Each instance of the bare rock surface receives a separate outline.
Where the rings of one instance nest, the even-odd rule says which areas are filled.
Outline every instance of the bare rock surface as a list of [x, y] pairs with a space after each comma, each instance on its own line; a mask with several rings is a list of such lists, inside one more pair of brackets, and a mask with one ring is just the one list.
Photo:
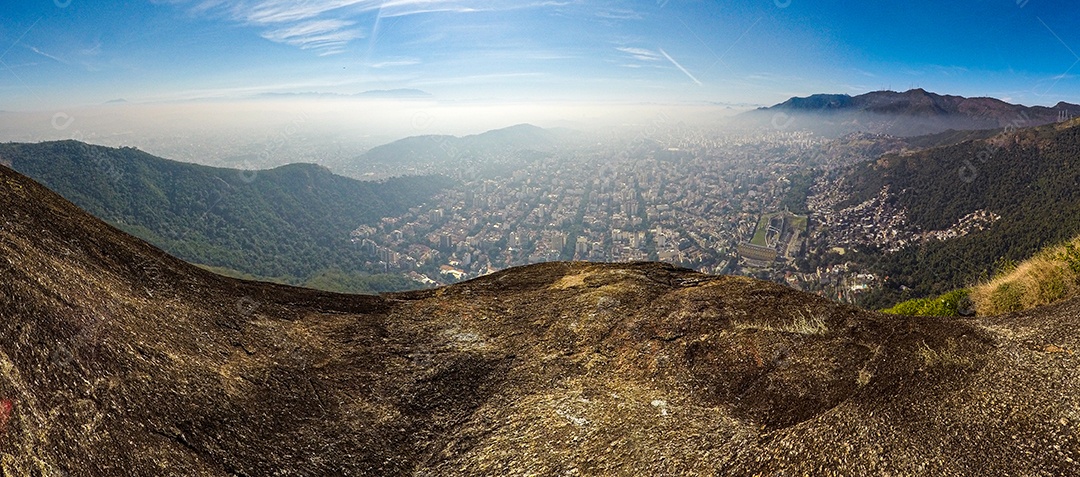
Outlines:
[[1080, 301], [1008, 316], [961, 320], [888, 316], [852, 308], [772, 284], [744, 278], [708, 276], [658, 263], [614, 264], [550, 263], [512, 269], [446, 288], [379, 296], [351, 296], [224, 278], [189, 265], [104, 224], [25, 177], [0, 166], [0, 475], [15, 476], [523, 475], [1080, 475], [1080, 387], [1077, 360]]

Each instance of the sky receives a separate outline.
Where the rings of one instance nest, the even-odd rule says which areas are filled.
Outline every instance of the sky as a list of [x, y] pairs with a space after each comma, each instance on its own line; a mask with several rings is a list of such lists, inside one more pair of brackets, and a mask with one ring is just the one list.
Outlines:
[[257, 100], [267, 93], [350, 93], [407, 88], [422, 90], [439, 102], [504, 104], [714, 104], [746, 109], [815, 93], [863, 93], [881, 89], [902, 90], [918, 87], [942, 94], [995, 97], [1028, 105], [1080, 100], [1080, 9], [1064, 0], [989, 0], [862, 2], [824, 0], [648, 1], [569, 0], [165, 0], [145, 1], [21, 0], [0, 12], [0, 111], [62, 111], [123, 100], [128, 104], [175, 104], [183, 102]]

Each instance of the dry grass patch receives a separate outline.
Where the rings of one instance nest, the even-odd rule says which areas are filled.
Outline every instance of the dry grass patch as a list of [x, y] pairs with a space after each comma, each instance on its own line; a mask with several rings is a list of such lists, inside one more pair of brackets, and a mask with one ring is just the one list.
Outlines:
[[928, 367], [960, 367], [969, 368], [974, 365], [974, 361], [971, 357], [963, 355], [959, 352], [959, 348], [954, 339], [948, 338], [943, 348], [937, 349], [932, 348], [928, 345], [924, 341], [919, 348], [918, 353], [922, 360], [924, 365]]
[[736, 321], [732, 324], [736, 330], [749, 330], [747, 329], [776, 332], [791, 333], [806, 335], [823, 335], [827, 334], [829, 330], [825, 318], [819, 313], [815, 313], [809, 309], [803, 310], [799, 310], [796, 315], [791, 317], [790, 320], [780, 323], [750, 322], [744, 322]]
[[1047, 249], [1021, 264], [1011, 271], [988, 282], [973, 288], [971, 294], [977, 313], [983, 315], [993, 315], [1023, 310], [1050, 304], [1069, 298], [1080, 295], [1080, 236], [1065, 244]]
[[585, 286], [585, 279], [593, 275], [595, 273], [591, 271], [583, 271], [583, 272], [571, 275], [564, 276], [551, 287], [555, 289], [562, 289], [579, 288]]

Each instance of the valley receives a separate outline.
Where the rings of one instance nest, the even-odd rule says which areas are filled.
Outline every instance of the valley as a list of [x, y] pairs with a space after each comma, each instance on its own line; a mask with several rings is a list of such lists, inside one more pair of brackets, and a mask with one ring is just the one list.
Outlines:
[[[352, 239], [389, 269], [419, 270], [433, 283], [451, 283], [509, 267], [554, 260], [618, 261], [658, 260], [712, 274], [740, 274], [773, 281], [842, 301], [881, 309], [908, 298], [925, 297], [972, 284], [995, 274], [1003, 262], [1022, 260], [1039, 249], [1069, 239], [1080, 230], [1068, 211], [1076, 205], [1069, 185], [1078, 177], [1071, 169], [1059, 172], [1036, 193], [1022, 192], [1029, 182], [1050, 180], [1050, 168], [1029, 176], [1035, 164], [1072, 163], [1057, 151], [1073, 149], [1075, 122], [1023, 129], [941, 134], [908, 138], [856, 134], [830, 139], [811, 134], [776, 131], [743, 135], [672, 128], [655, 135], [597, 144], [585, 150], [533, 152], [526, 161], [518, 152], [503, 155], [504, 170], [487, 170], [454, 162], [428, 162], [425, 170], [453, 176], [457, 184], [409, 213], [354, 230]], [[806, 216], [805, 230], [787, 234], [783, 243], [755, 243], [763, 220], [787, 209]], [[1053, 147], [1019, 149], [1004, 144], [1034, 135]], [[1037, 213], [1022, 213], [1003, 201], [1022, 200], [1028, 210], [1040, 201], [1048, 206]], [[912, 260], [923, 260], [931, 253], [942, 267], [917, 267]], [[971, 161], [979, 161], [982, 175], [968, 182]], [[1007, 180], [1009, 193], [1000, 189]]]
[[[230, 275], [349, 292], [387, 292], [446, 285], [526, 264], [567, 260], [602, 262], [662, 261], [704, 273], [743, 275], [776, 282], [839, 301], [879, 309], [907, 299], [933, 296], [990, 278], [1006, 263], [1022, 260], [1039, 250], [1080, 233], [1071, 210], [1080, 206], [1072, 197], [1078, 172], [1049, 168], [1076, 148], [1076, 121], [1029, 128], [988, 131], [947, 131], [913, 138], [855, 132], [832, 138], [808, 131], [771, 129], [743, 132], [691, 126], [662, 117], [644, 130], [592, 137], [580, 132], [520, 125], [468, 137], [417, 136], [386, 144], [352, 160], [340, 158], [330, 166], [292, 165], [269, 170], [220, 169], [168, 161], [130, 148], [116, 149], [71, 142], [3, 145], [0, 158], [117, 226], [190, 261]], [[929, 256], [937, 267], [919, 267]], [[1035, 213], [1039, 202], [1053, 205]]]

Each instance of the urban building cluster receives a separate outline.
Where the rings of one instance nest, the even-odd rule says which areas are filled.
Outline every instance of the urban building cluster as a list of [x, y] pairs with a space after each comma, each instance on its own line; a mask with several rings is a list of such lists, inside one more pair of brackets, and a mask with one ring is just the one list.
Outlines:
[[[399, 216], [383, 218], [378, 224], [358, 226], [351, 240], [370, 255], [375, 269], [406, 272], [424, 283], [449, 283], [482, 275], [513, 266], [556, 260], [627, 261], [659, 260], [709, 273], [748, 274], [777, 280], [786, 279], [793, 286], [814, 290], [807, 282], [834, 281], [842, 272], [797, 273], [793, 262], [807, 250], [807, 217], [783, 211], [781, 203], [791, 189], [791, 176], [805, 169], [821, 141], [806, 133], [778, 132], [754, 137], [680, 134], [679, 139], [645, 140], [629, 145], [620, 141], [517, 161], [512, 150], [501, 160], [503, 172], [489, 173], [427, 165], [424, 170], [450, 175], [458, 180], [457, 185], [441, 193], [431, 202]], [[775, 227], [767, 243], [751, 244], [763, 218]]]

